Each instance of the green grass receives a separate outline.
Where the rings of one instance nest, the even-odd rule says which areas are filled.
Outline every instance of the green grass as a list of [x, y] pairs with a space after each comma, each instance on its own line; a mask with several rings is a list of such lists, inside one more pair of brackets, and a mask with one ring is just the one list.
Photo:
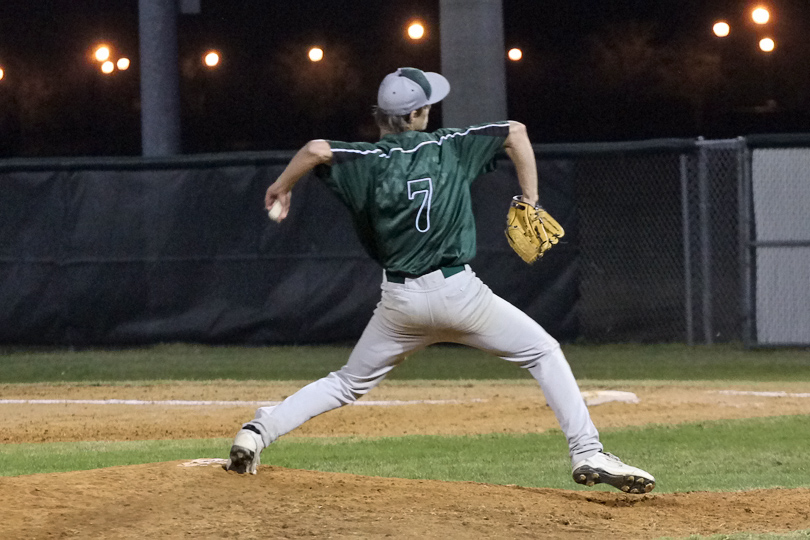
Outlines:
[[[204, 381], [219, 379], [250, 380], [314, 380], [340, 367], [348, 357], [351, 348], [328, 346], [273, 347], [222, 347], [173, 344], [120, 350], [76, 350], [0, 349], [0, 383], [22, 383], [84, 381], [188, 380]], [[679, 344], [657, 345], [622, 344], [618, 345], [568, 345], [563, 348], [575, 374], [580, 379], [609, 380], [681, 380], [778, 381], [810, 381], [810, 349], [745, 350], [739, 344], [689, 347]], [[527, 379], [529, 374], [514, 365], [476, 350], [450, 346], [435, 346], [414, 355], [391, 373], [390, 380]]]
[[12, 476], [45, 473], [52, 473], [159, 462], [202, 457], [222, 457], [227, 455], [231, 440], [221, 439], [188, 439], [180, 440], [97, 442], [51, 443], [0, 444], [0, 476]]
[[[264, 463], [295, 468], [406, 478], [479, 482], [568, 489], [585, 489], [571, 482], [567, 450], [562, 434], [556, 430], [536, 435], [418, 436], [391, 438], [283, 438], [264, 453]], [[656, 492], [721, 491], [777, 487], [810, 487], [805, 450], [810, 431], [806, 415], [722, 421], [601, 431], [606, 449], [655, 474], [658, 482]], [[350, 347], [219, 347], [172, 344], [117, 350], [52, 350], [29, 348], [0, 348], [0, 384], [81, 382], [86, 383], [119, 383], [234, 380], [311, 381], [343, 365], [350, 352]], [[577, 378], [605, 386], [635, 384], [688, 384], [722, 385], [728, 382], [810, 382], [810, 349], [746, 350], [735, 344], [704, 346], [623, 344], [619, 345], [568, 345], [563, 348]], [[0, 444], [0, 476], [47, 473], [206, 457], [225, 457], [232, 439], [16, 444]], [[529, 383], [528, 373], [508, 363], [470, 348], [438, 346], [412, 356], [388, 378], [394, 381], [429, 381], [510, 380], [518, 384]], [[761, 540], [810, 538], [810, 530], [784, 534], [743, 534], [688, 537], [693, 540]]]
[[[478, 482], [567, 489], [586, 489], [572, 483], [566, 445], [561, 433], [556, 430], [540, 434], [463, 436], [416, 436], [368, 439], [350, 438], [285, 438], [271, 446], [262, 456], [265, 463], [286, 467], [389, 477]], [[806, 459], [806, 441], [810, 439], [810, 427], [804, 415], [769, 418], [706, 422], [674, 426], [649, 426], [642, 428], [603, 431], [602, 436], [606, 449], [654, 474], [658, 483], [656, 492], [723, 491], [779, 487], [810, 487], [810, 467]], [[0, 444], [0, 475], [6, 476], [85, 469], [182, 459], [226, 457], [230, 439], [22, 444]]]

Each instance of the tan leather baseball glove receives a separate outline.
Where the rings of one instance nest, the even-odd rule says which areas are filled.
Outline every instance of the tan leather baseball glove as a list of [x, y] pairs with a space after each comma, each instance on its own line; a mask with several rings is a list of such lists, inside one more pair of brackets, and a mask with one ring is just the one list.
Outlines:
[[531, 264], [541, 257], [564, 236], [564, 229], [539, 205], [533, 206], [522, 201], [520, 196], [514, 196], [511, 202], [507, 217], [507, 222], [505, 233], [512, 249], [526, 262]]

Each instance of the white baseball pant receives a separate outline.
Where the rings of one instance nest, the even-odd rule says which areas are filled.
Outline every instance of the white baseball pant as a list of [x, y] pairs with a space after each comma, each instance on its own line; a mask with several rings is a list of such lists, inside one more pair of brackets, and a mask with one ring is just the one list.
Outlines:
[[537, 380], [567, 439], [572, 463], [589, 457], [603, 448], [574, 377], [557, 341], [530, 317], [492, 292], [466, 264], [466, 270], [446, 278], [439, 270], [414, 279], [406, 279], [404, 285], [383, 280], [381, 301], [346, 363], [341, 369], [304, 387], [275, 406], [259, 408], [251, 424], [259, 429], [265, 446], [317, 415], [353, 402], [380, 383], [389, 372], [409, 355], [434, 343], [453, 342], [481, 349], [525, 368]]

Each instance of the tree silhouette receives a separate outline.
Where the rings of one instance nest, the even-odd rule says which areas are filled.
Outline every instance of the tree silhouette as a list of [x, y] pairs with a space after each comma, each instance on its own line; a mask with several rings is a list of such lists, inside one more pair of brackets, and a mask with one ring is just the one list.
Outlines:
[[663, 40], [654, 24], [635, 21], [629, 21], [608, 25], [588, 40], [579, 78], [584, 94], [591, 96], [593, 106], [612, 111], [614, 121], [624, 123], [642, 137], [652, 133], [668, 133], [672, 135], [700, 135], [705, 127], [704, 116], [707, 103], [715, 98], [724, 80], [719, 54], [711, 50], [705, 43], [687, 38], [675, 42]]

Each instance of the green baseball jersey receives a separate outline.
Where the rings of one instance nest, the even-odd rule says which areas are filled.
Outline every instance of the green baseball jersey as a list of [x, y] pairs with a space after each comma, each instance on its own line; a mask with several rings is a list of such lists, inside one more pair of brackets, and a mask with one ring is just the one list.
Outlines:
[[479, 175], [494, 169], [496, 153], [502, 148], [509, 131], [509, 123], [505, 121], [478, 125], [462, 129], [444, 128], [431, 133], [411, 131], [384, 136], [378, 143], [328, 141], [332, 149], [332, 165], [317, 167], [316, 173], [350, 210], [358, 235], [369, 255], [388, 270], [418, 275], [443, 267], [468, 263], [476, 254], [476, 233], [471, 204], [470, 186]]

